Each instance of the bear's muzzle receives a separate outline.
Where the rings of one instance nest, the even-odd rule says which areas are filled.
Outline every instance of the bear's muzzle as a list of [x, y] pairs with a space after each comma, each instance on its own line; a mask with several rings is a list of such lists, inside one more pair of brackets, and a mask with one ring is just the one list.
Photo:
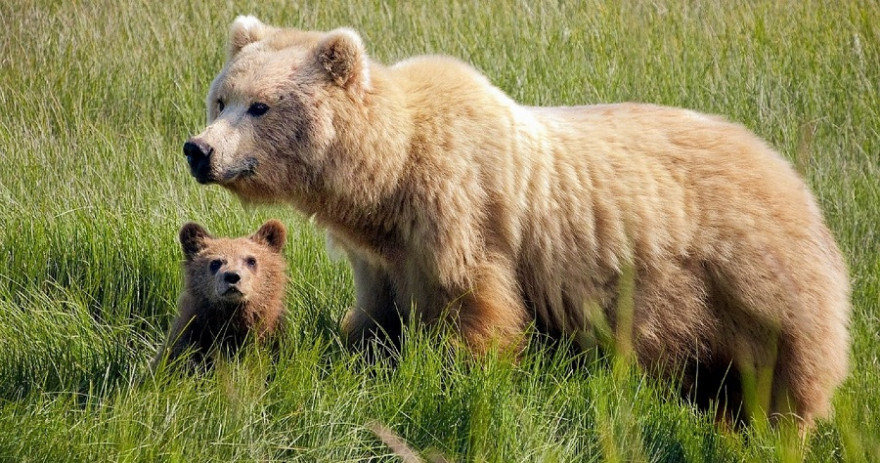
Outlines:
[[209, 183], [214, 181], [211, 168], [211, 162], [210, 158], [214, 151], [213, 147], [198, 139], [194, 138], [187, 141], [183, 146], [183, 150], [190, 168], [191, 175], [201, 184]]

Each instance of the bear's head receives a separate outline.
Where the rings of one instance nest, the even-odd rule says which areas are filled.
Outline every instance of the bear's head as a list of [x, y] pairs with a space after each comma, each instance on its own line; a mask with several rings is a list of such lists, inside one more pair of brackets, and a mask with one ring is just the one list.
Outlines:
[[285, 278], [285, 262], [281, 252], [286, 239], [286, 230], [283, 224], [276, 220], [268, 220], [253, 236], [238, 238], [214, 238], [201, 226], [195, 223], [188, 223], [181, 228], [179, 236], [185, 259], [184, 264], [186, 291], [194, 298], [216, 305], [239, 305], [277, 296], [283, 289]]
[[202, 133], [189, 139], [183, 146], [191, 174], [201, 183], [216, 183], [231, 190], [246, 201], [269, 202], [298, 199], [323, 194], [328, 178], [344, 178], [339, 175], [328, 175], [326, 171], [343, 165], [356, 170], [354, 163], [329, 153], [339, 142], [340, 120], [367, 113], [364, 102], [371, 88], [369, 61], [361, 39], [355, 31], [343, 28], [324, 33], [278, 28], [266, 25], [251, 16], [240, 16], [230, 26], [227, 63], [211, 84], [206, 103], [208, 125]]

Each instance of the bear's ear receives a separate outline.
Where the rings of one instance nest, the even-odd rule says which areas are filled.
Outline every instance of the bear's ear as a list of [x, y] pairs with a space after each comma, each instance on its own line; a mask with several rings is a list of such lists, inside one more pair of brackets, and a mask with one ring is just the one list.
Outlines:
[[249, 16], [239, 15], [230, 26], [228, 44], [228, 57], [231, 58], [235, 56], [248, 44], [261, 40], [268, 35], [274, 29], [270, 26], [267, 26], [254, 16]]
[[184, 225], [181, 229], [179, 234], [179, 238], [183, 251], [184, 255], [187, 260], [191, 260], [198, 252], [205, 248], [206, 244], [206, 240], [212, 238], [204, 228], [198, 224], [190, 222]]
[[276, 253], [280, 253], [286, 241], [286, 228], [280, 221], [273, 219], [264, 223], [255, 234], [251, 236], [251, 240], [266, 246]]
[[319, 64], [328, 74], [336, 84], [359, 95], [369, 90], [370, 86], [369, 64], [367, 55], [361, 38], [354, 30], [347, 28], [340, 28], [330, 32], [317, 46], [317, 59]]

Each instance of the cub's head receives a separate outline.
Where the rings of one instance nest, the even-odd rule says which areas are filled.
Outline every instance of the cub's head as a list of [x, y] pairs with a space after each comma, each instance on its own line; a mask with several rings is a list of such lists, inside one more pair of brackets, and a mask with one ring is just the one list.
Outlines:
[[255, 302], [265, 299], [277, 299], [283, 295], [285, 279], [285, 263], [281, 251], [286, 239], [286, 230], [282, 223], [272, 219], [263, 224], [257, 232], [250, 237], [232, 238], [213, 238], [200, 224], [188, 223], [181, 228], [179, 236], [185, 258], [184, 265], [187, 290], [192, 297], [216, 304], [235, 304]]
[[339, 119], [364, 111], [362, 102], [370, 89], [369, 63], [361, 38], [351, 29], [338, 29], [327, 33], [278, 28], [266, 25], [251, 16], [239, 16], [230, 27], [227, 62], [211, 84], [207, 99], [207, 127], [185, 143], [183, 149], [191, 174], [200, 183], [217, 183], [233, 191], [244, 200], [266, 202], [288, 199], [320, 191], [327, 167], [342, 162], [328, 155], [328, 150], [337, 140]]

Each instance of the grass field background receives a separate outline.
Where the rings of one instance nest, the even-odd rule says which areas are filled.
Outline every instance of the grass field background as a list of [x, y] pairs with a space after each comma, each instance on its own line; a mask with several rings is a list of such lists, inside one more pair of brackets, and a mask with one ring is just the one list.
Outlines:
[[[0, 425], [0, 461], [399, 461], [369, 428], [378, 422], [426, 457], [458, 461], [880, 461], [880, 109], [880, 5], [874, 1], [494, 2], [262, 2], [42, 1], [16, 0], [0, 3]], [[414, 331], [397, 365], [364, 365], [341, 347], [336, 322], [354, 297], [348, 266], [327, 258], [320, 231], [287, 207], [246, 208], [221, 188], [199, 186], [188, 174], [181, 151], [183, 141], [203, 127], [206, 88], [224, 62], [227, 25], [241, 13], [254, 14], [269, 23], [312, 29], [352, 26], [362, 33], [371, 56], [385, 64], [424, 52], [448, 54], [470, 61], [506, 92], [525, 104], [562, 105], [634, 101], [680, 106], [724, 115], [749, 127], [789, 158], [811, 185], [848, 260], [853, 281], [853, 373], [835, 397], [836, 414], [802, 443], [788, 430], [757, 425], [739, 433], [717, 430], [708, 417], [681, 403], [670, 390], [615, 361], [572, 360], [536, 346], [517, 364], [493, 358], [478, 366], [446, 359], [441, 338]], [[146, 369], [174, 313], [181, 284], [177, 231], [185, 221], [196, 220], [222, 236], [248, 234], [271, 216], [289, 225], [290, 324], [277, 365], [257, 351], [204, 377], [152, 376]]]

